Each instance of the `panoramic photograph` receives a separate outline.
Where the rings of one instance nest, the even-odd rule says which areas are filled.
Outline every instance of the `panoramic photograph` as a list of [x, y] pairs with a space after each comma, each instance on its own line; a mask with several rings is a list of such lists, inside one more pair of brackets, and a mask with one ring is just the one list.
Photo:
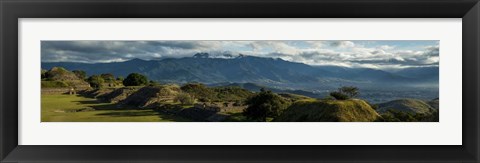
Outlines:
[[66, 40], [62, 41], [41, 41], [41, 122], [266, 122], [270, 123], [281, 122], [439, 122], [439, 40], [254, 40], [250, 41], [214, 40], [167, 40], [151, 41], [135, 40], [121, 41], [99, 40]]

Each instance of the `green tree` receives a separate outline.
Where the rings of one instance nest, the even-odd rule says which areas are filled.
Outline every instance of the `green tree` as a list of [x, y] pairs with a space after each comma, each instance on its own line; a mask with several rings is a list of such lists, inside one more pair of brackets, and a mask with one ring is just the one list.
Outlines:
[[73, 70], [72, 72], [81, 80], [85, 80], [86, 78], [86, 72], [81, 70]]
[[174, 101], [179, 102], [184, 105], [190, 105], [194, 103], [195, 101], [195, 100], [190, 94], [186, 93], [180, 93], [175, 97]]
[[349, 96], [341, 92], [335, 91], [333, 92], [331, 92], [330, 95], [331, 96], [335, 98], [337, 100], [345, 100], [349, 99]]
[[331, 96], [338, 100], [345, 100], [356, 97], [359, 93], [359, 89], [357, 87], [349, 86], [346, 86], [338, 88], [338, 91], [331, 92], [330, 95]]
[[356, 97], [359, 93], [359, 89], [357, 87], [349, 86], [345, 86], [340, 88], [339, 87], [338, 91], [349, 96], [351, 98], [352, 98]]
[[267, 90], [262, 89], [262, 91], [251, 97], [252, 98], [247, 99], [246, 103], [248, 106], [245, 110], [244, 108], [243, 114], [250, 119], [256, 121], [267, 121], [267, 117], [274, 118], [278, 116], [290, 105], [290, 102], [289, 102], [280, 96], [270, 91], [265, 91]]
[[148, 84], [148, 80], [147, 77], [141, 74], [137, 73], [132, 73], [128, 75], [126, 79], [123, 80], [123, 85], [126, 86], [139, 86]]
[[106, 82], [113, 82], [115, 79], [114, 75], [110, 73], [105, 73], [100, 75], [105, 81]]
[[119, 76], [115, 79], [118, 81], [123, 81], [125, 78], [123, 76]]
[[90, 85], [92, 87], [97, 88], [101, 88], [104, 82], [105, 82], [104, 80], [101, 76], [97, 75], [94, 75], [90, 76], [87, 80], [87, 81]]

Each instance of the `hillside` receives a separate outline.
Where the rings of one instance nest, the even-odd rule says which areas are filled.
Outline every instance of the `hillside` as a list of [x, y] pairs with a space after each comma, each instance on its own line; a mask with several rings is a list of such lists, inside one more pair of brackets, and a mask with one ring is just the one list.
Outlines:
[[412, 78], [422, 78], [425, 80], [433, 81], [438, 82], [439, 78], [439, 67], [421, 67], [417, 68], [407, 68], [394, 72], [393, 73], [400, 76]]
[[308, 100], [298, 101], [293, 104], [282, 113], [278, 118], [274, 119], [274, 121], [283, 122], [369, 122], [374, 121], [380, 118], [379, 114], [368, 104], [365, 101], [357, 99], [351, 99], [349, 100], [321, 100], [323, 101], [315, 100]]
[[424, 101], [416, 99], [398, 99], [400, 100], [395, 100], [384, 103], [379, 104], [378, 107], [377, 111], [380, 113], [384, 113], [391, 109], [391, 110], [405, 112], [417, 114], [427, 114], [431, 112], [434, 108]]
[[79, 79], [73, 72], [67, 70], [67, 69], [60, 67], [52, 67], [50, 70], [41, 72], [43, 73], [42, 77], [41, 86], [43, 88], [69, 88], [84, 89], [91, 88], [89, 84], [83, 80]]
[[[129, 73], [136, 72], [143, 74], [154, 80], [171, 83], [178, 83], [199, 82], [208, 84], [221, 83], [256, 83], [271, 86], [288, 87], [297, 89], [315, 86], [320, 87], [334, 88], [340, 85], [371, 85], [380, 86], [384, 83], [393, 84], [403, 84], [405, 85], [432, 82], [430, 78], [426, 79], [421, 75], [409, 76], [403, 74], [409, 74], [400, 72], [394, 73], [376, 69], [364, 68], [351, 68], [335, 66], [313, 66], [301, 63], [291, 62], [280, 59], [256, 57], [250, 56], [243, 56], [232, 58], [210, 58], [207, 53], [193, 57], [177, 58], [167, 58], [159, 60], [149, 60], [133, 59], [125, 62], [95, 63], [91, 64], [85, 63], [58, 62], [42, 63], [42, 68], [47, 69], [57, 66], [64, 67], [71, 70], [82, 70], [86, 71], [88, 75], [107, 73], [111, 73], [117, 76], [127, 76]], [[413, 73], [416, 69], [412, 68], [407, 71], [413, 74], [423, 74], [421, 73]], [[433, 75], [438, 77], [438, 73]]]
[[439, 98], [436, 98], [430, 101], [428, 101], [428, 104], [434, 108], [434, 109], [439, 110]]
[[296, 94], [286, 93], [279, 93], [278, 95], [292, 102], [298, 101], [301, 100], [313, 100], [313, 98], [306, 96]]
[[321, 97], [321, 95], [311, 92], [302, 90], [288, 90], [284, 89], [274, 88], [268, 86], [252, 83], [217, 83], [210, 86], [221, 86], [234, 87], [238, 87], [251, 91], [255, 92], [259, 92], [262, 88], [269, 90], [275, 93], [283, 93], [296, 94], [311, 97]]

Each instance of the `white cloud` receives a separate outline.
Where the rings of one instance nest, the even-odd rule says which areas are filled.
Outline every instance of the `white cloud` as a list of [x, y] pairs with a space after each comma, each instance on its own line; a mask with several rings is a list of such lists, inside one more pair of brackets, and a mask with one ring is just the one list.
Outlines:
[[290, 45], [283, 41], [254, 41], [256, 42], [251, 42], [250, 45], [253, 49], [254, 52], [259, 53], [265, 52], [267, 51], [277, 53], [281, 53], [290, 55], [294, 55], [299, 53], [300, 51], [300, 49], [296, 48], [295, 47]]
[[306, 41], [306, 43], [308, 43], [312, 48], [317, 49], [321, 48], [325, 46], [325, 42], [323, 41]]
[[384, 45], [383, 45], [379, 47], [379, 49], [386, 50], [390, 50], [394, 48], [394, 46]]
[[333, 41], [329, 44], [334, 47], [345, 48], [351, 48], [355, 47], [355, 43], [351, 41]]
[[404, 47], [398, 50], [396, 46], [381, 44], [381, 41], [377, 41], [374, 45], [365, 45], [366, 42], [340, 41], [42, 41], [42, 61], [47, 62], [57, 62], [61, 61], [76, 62], [101, 62], [122, 61], [134, 58], [148, 59], [156, 59], [162, 57], [188, 57], [192, 56], [196, 53], [205, 52], [221, 57], [226, 53], [234, 55], [242, 54], [254, 56], [265, 57], [281, 58], [288, 61], [297, 62], [314, 65], [335, 65], [353, 67], [396, 67], [434, 65], [438, 65], [439, 59], [439, 49], [438, 42], [431, 43], [432, 45], [421, 48], [412, 48]]

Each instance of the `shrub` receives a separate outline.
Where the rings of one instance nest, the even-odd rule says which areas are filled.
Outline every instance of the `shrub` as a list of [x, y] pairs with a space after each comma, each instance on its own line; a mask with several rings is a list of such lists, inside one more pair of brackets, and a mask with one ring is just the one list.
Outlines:
[[45, 79], [47, 77], [46, 72], [47, 74], [47, 70], [41, 69], [41, 79]]
[[128, 75], [126, 79], [123, 80], [123, 85], [126, 86], [138, 86], [145, 85], [149, 82], [148, 81], [147, 77], [138, 73], [132, 73]]
[[340, 88], [339, 87], [338, 91], [349, 96], [351, 98], [356, 97], [359, 93], [358, 91], [360, 90], [356, 87], [350, 86], [345, 86]]
[[90, 85], [92, 87], [97, 88], [101, 88], [104, 82], [105, 82], [104, 80], [101, 76], [97, 75], [94, 75], [90, 76], [87, 80], [87, 81]]
[[184, 105], [190, 105], [194, 103], [195, 101], [195, 100], [190, 94], [186, 93], [180, 93], [175, 97], [174, 101], [179, 102]]
[[330, 95], [331, 96], [338, 100], [346, 100], [355, 97], [359, 94], [358, 89], [357, 87], [349, 86], [346, 86], [338, 88], [338, 91], [331, 92]]
[[233, 104], [233, 106], [243, 106], [244, 104], [244, 102], [240, 100], [236, 100]]
[[114, 75], [110, 73], [107, 73], [99, 75], [103, 78], [105, 82], [113, 82], [115, 79]]
[[331, 92], [330, 95], [331, 96], [335, 98], [337, 100], [345, 100], [349, 99], [349, 96], [341, 92], [334, 91], [336, 92]]
[[414, 116], [418, 121], [427, 122], [439, 122], [439, 114], [438, 110], [435, 110], [433, 111], [429, 114], [417, 114]]
[[416, 113], [418, 114], [408, 112], [400, 111], [390, 109], [386, 112], [382, 114], [381, 115], [382, 119], [378, 120], [384, 122], [439, 122], [439, 116], [438, 111], [433, 111], [430, 113]]
[[123, 76], [119, 76], [115, 79], [118, 81], [123, 81], [125, 78]]
[[244, 108], [243, 114], [248, 118], [254, 121], [267, 121], [268, 118], [274, 118], [280, 115], [290, 104], [290, 102], [289, 102], [280, 96], [270, 91], [262, 90], [262, 91], [253, 96], [246, 101], [246, 103], [248, 106], [245, 110]]
[[235, 102], [240, 101], [238, 102], [244, 101], [249, 97], [253, 95], [253, 93], [245, 89], [238, 87], [214, 87], [216, 88], [212, 88], [212, 89], [216, 95], [216, 99], [219, 101], [224, 101]]
[[383, 119], [383, 121], [388, 122], [414, 122], [419, 121], [415, 118], [415, 114], [407, 112], [398, 111], [394, 110], [388, 110], [387, 112], [381, 115]]
[[73, 70], [72, 72], [81, 80], [85, 80], [86, 78], [86, 72], [81, 70]]

